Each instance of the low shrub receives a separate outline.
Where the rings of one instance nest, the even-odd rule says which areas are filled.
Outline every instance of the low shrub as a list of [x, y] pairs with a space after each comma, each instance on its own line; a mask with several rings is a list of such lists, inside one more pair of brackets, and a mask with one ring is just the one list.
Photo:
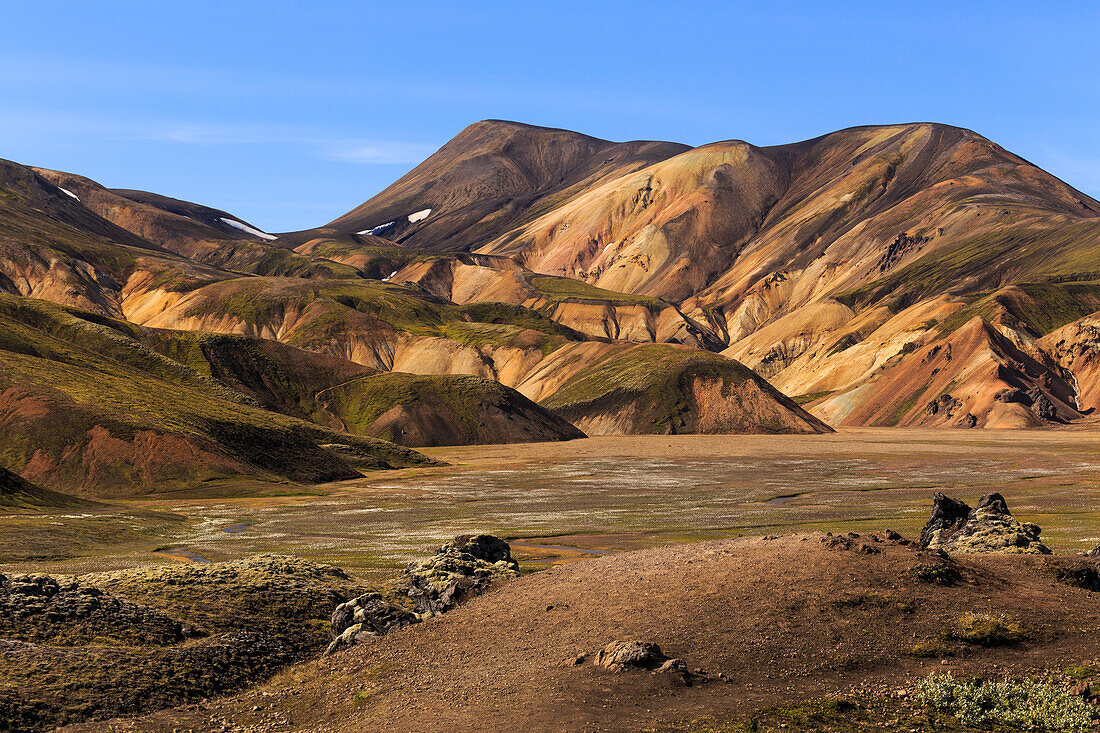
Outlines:
[[1035, 730], [1075, 733], [1092, 730], [1093, 708], [1081, 698], [1071, 694], [1066, 688], [1046, 680], [1015, 680], [987, 681], [965, 678], [957, 678], [950, 674], [930, 675], [918, 685], [917, 696], [921, 703], [939, 712], [953, 717], [963, 724], [984, 727], [1002, 726]]
[[1019, 621], [1004, 614], [997, 615], [974, 613], [965, 613], [959, 618], [954, 627], [949, 633], [949, 637], [970, 644], [982, 646], [1000, 646], [1018, 643], [1027, 639], [1029, 635]]

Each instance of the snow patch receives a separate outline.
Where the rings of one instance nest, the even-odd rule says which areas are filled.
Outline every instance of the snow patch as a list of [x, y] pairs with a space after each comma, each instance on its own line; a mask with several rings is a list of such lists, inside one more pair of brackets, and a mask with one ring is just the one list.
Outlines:
[[377, 226], [373, 228], [357, 232], [357, 234], [362, 235], [375, 235], [379, 232], [395, 225], [396, 221], [393, 221]]
[[424, 219], [429, 216], [432, 210], [431, 208], [427, 208], [416, 212], [407, 216], [409, 223], [415, 223]]
[[269, 241], [277, 239], [276, 236], [266, 233], [238, 221], [221, 216], [220, 220], [224, 223], [243, 232], [256, 236]]
[[78, 196], [72, 192], [62, 187], [58, 187], [61, 192], [67, 195], [75, 200], [79, 202], [80, 200]]
[[397, 273], [397, 271], [393, 271], [386, 277], [382, 279], [383, 282], [387, 282], [391, 280]]

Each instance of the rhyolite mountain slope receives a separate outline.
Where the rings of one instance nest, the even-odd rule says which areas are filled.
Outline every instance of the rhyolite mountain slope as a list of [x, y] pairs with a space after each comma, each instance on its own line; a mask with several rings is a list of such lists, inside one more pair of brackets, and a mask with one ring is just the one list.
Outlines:
[[[460, 241], [432, 230], [433, 217], [452, 214], [432, 185], [411, 182], [457, 175], [468, 162], [509, 159], [516, 126], [490, 121], [470, 127], [401, 182], [332, 225], [341, 227], [375, 214], [428, 212], [394, 236], [417, 251], [471, 249], [478, 267], [523, 275], [462, 272], [464, 265], [423, 264], [396, 272], [395, 280], [431, 281], [424, 271], [450, 269], [454, 281], [433, 277], [461, 298], [484, 287], [518, 301], [534, 274], [574, 279], [606, 290], [659, 299], [688, 327], [644, 330], [651, 339], [719, 348], [769, 378], [783, 393], [798, 395], [822, 416], [843, 424], [945, 424], [933, 400], [950, 402], [960, 424], [1005, 427], [1074, 419], [1073, 400], [1063, 388], [1074, 377], [1035, 349], [1035, 341], [1055, 329], [1100, 309], [1100, 203], [972, 131], [933, 123], [851, 128], [799, 143], [765, 148], [733, 140], [677, 152], [583, 179], [514, 214], [515, 201], [480, 225], [481, 236]], [[894, 392], [883, 387], [899, 369], [918, 380], [925, 346], [946, 347], [956, 330], [975, 316], [992, 328], [977, 331], [985, 367], [965, 358], [938, 366], [938, 393]], [[497, 206], [499, 189], [483, 185], [462, 189], [461, 211]], [[1005, 411], [988, 397], [1011, 389], [1035, 390], [1034, 396]], [[543, 135], [550, 152], [562, 131], [523, 127], [523, 141]], [[997, 340], [996, 331], [1032, 357], [1031, 372]], [[585, 321], [573, 307], [566, 317], [575, 328]], [[1060, 401], [1071, 409], [1044, 407]]]
[[327, 225], [341, 232], [370, 232], [410, 246], [455, 250], [486, 242], [543, 209], [603, 179], [634, 170], [685, 151], [687, 146], [672, 143], [644, 141], [614, 143], [574, 132], [496, 120], [473, 123], [432, 156], [374, 198]]

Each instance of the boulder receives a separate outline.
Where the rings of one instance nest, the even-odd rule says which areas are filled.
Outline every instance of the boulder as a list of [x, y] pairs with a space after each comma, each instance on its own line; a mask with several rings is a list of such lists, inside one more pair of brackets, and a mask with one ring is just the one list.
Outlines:
[[329, 654], [342, 648], [403, 629], [420, 621], [420, 616], [395, 604], [385, 601], [380, 593], [370, 592], [337, 606], [331, 618], [331, 628], [334, 639], [325, 652]]
[[687, 669], [682, 660], [672, 660], [663, 653], [659, 645], [655, 643], [638, 641], [615, 641], [610, 643], [597, 653], [594, 661], [595, 665], [609, 670], [618, 672], [633, 668], [638, 669], [656, 670], [660, 669], [670, 662], [679, 662], [671, 667]]
[[1004, 497], [997, 493], [992, 493], [982, 497], [977, 506], [971, 509], [964, 503], [938, 493], [934, 497], [933, 513], [921, 534], [921, 547], [959, 553], [1050, 554], [1051, 550], [1040, 541], [1041, 529], [1035, 524], [1019, 522], [1011, 515]]

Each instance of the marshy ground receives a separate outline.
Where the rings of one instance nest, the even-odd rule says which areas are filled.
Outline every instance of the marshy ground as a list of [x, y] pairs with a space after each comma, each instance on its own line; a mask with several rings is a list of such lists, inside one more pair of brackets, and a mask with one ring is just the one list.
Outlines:
[[1017, 517], [1043, 526], [1043, 538], [1058, 553], [1075, 553], [1100, 543], [1100, 430], [999, 431], [848, 429], [832, 435], [784, 436], [623, 436], [554, 443], [425, 449], [426, 453], [450, 465], [373, 473], [364, 478], [309, 488], [254, 483], [205, 487], [222, 499], [170, 495], [115, 503], [109, 510], [0, 516], [0, 569], [73, 573], [176, 561], [228, 560], [260, 552], [278, 552], [331, 563], [358, 574], [387, 573], [459, 533], [484, 530], [511, 539], [518, 558], [529, 568], [595, 554], [711, 538], [804, 531], [869, 531], [891, 528], [913, 538], [927, 517], [932, 494], [939, 490], [971, 501], [989, 490], [1004, 493]]

